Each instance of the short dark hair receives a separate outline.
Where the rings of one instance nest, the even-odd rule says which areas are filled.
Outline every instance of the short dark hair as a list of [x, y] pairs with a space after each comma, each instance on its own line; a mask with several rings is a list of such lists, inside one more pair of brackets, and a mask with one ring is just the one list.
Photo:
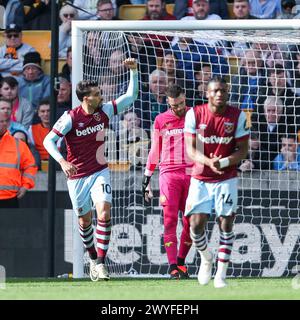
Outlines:
[[249, 4], [250, 3], [249, 0], [235, 0], [233, 1], [234, 3], [239, 2], [247, 2]]
[[185, 92], [183, 88], [179, 85], [175, 83], [173, 83], [169, 85], [166, 90], [166, 96], [172, 98], [178, 98], [181, 94], [185, 94]]
[[111, 4], [113, 7], [113, 4], [111, 0], [98, 0], [97, 3], [96, 7], [97, 7], [104, 4]]
[[210, 83], [216, 82], [219, 83], [226, 85], [227, 85], [227, 82], [225, 78], [219, 75], [214, 75], [210, 80], [209, 78], [208, 85], [209, 87]]
[[285, 138], [286, 139], [293, 139], [296, 143], [297, 141], [297, 137], [296, 133], [288, 133], [285, 135], [281, 136], [281, 140]]
[[39, 111], [40, 106], [45, 105], [50, 105], [50, 97], [46, 97], [44, 98], [39, 101], [38, 108], [37, 108]]
[[88, 80], [83, 80], [78, 83], [76, 87], [76, 94], [79, 100], [82, 102], [84, 97], [90, 95], [92, 91], [92, 88], [98, 87], [98, 83], [96, 81]]
[[210, 63], [195, 63], [194, 66], [194, 73], [197, 73], [203, 70], [204, 67], [209, 67], [211, 71], [212, 69], [212, 67]]
[[14, 87], [18, 86], [18, 82], [15, 78], [11, 76], [6, 76], [8, 77], [3, 77], [0, 82], [0, 87], [2, 87], [4, 83], [6, 83], [12, 88], [16, 88]]
[[296, 5], [296, 1], [294, 0], [281, 0], [281, 5], [284, 9], [288, 8], [292, 8]]

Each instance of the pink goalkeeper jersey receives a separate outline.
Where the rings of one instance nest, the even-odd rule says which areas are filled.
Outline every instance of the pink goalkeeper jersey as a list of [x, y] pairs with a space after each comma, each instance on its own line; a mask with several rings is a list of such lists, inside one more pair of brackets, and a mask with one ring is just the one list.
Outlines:
[[155, 118], [151, 142], [151, 149], [148, 156], [145, 175], [151, 176], [158, 163], [159, 163], [160, 174], [173, 171], [181, 171], [185, 174], [191, 174], [190, 170], [193, 164], [191, 160], [188, 157], [186, 153], [184, 141], [184, 132], [185, 116], [180, 118], [177, 116], [170, 110], [160, 114]]

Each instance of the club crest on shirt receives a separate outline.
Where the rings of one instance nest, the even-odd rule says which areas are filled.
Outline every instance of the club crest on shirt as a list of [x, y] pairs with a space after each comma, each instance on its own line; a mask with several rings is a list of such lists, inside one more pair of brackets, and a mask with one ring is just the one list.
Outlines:
[[228, 134], [233, 132], [234, 128], [234, 123], [228, 122], [224, 122], [224, 127], [225, 133], [229, 133]]
[[163, 204], [166, 200], [166, 196], [162, 195], [161, 194], [160, 199], [161, 204]]
[[94, 112], [93, 117], [94, 119], [99, 122], [101, 119], [101, 114], [100, 116], [99, 112], [95, 113]]
[[207, 124], [200, 124], [199, 127], [200, 130], [205, 130], [207, 126]]

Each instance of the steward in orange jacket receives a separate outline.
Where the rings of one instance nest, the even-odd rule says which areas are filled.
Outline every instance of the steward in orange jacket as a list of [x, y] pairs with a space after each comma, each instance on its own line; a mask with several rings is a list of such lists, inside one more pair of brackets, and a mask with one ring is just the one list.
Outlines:
[[34, 158], [26, 143], [11, 136], [7, 130], [7, 121], [0, 111], [0, 208], [18, 207], [18, 199], [23, 197], [28, 189], [32, 189], [36, 183], [34, 181], [37, 170]]

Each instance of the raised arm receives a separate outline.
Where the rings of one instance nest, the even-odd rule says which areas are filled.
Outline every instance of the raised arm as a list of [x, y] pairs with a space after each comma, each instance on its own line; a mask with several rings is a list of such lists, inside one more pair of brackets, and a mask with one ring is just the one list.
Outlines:
[[116, 99], [117, 112], [120, 113], [124, 111], [127, 108], [137, 99], [138, 93], [138, 78], [137, 65], [136, 60], [132, 58], [129, 58], [124, 61], [124, 65], [129, 69], [130, 69], [130, 80], [127, 91], [125, 94]]

